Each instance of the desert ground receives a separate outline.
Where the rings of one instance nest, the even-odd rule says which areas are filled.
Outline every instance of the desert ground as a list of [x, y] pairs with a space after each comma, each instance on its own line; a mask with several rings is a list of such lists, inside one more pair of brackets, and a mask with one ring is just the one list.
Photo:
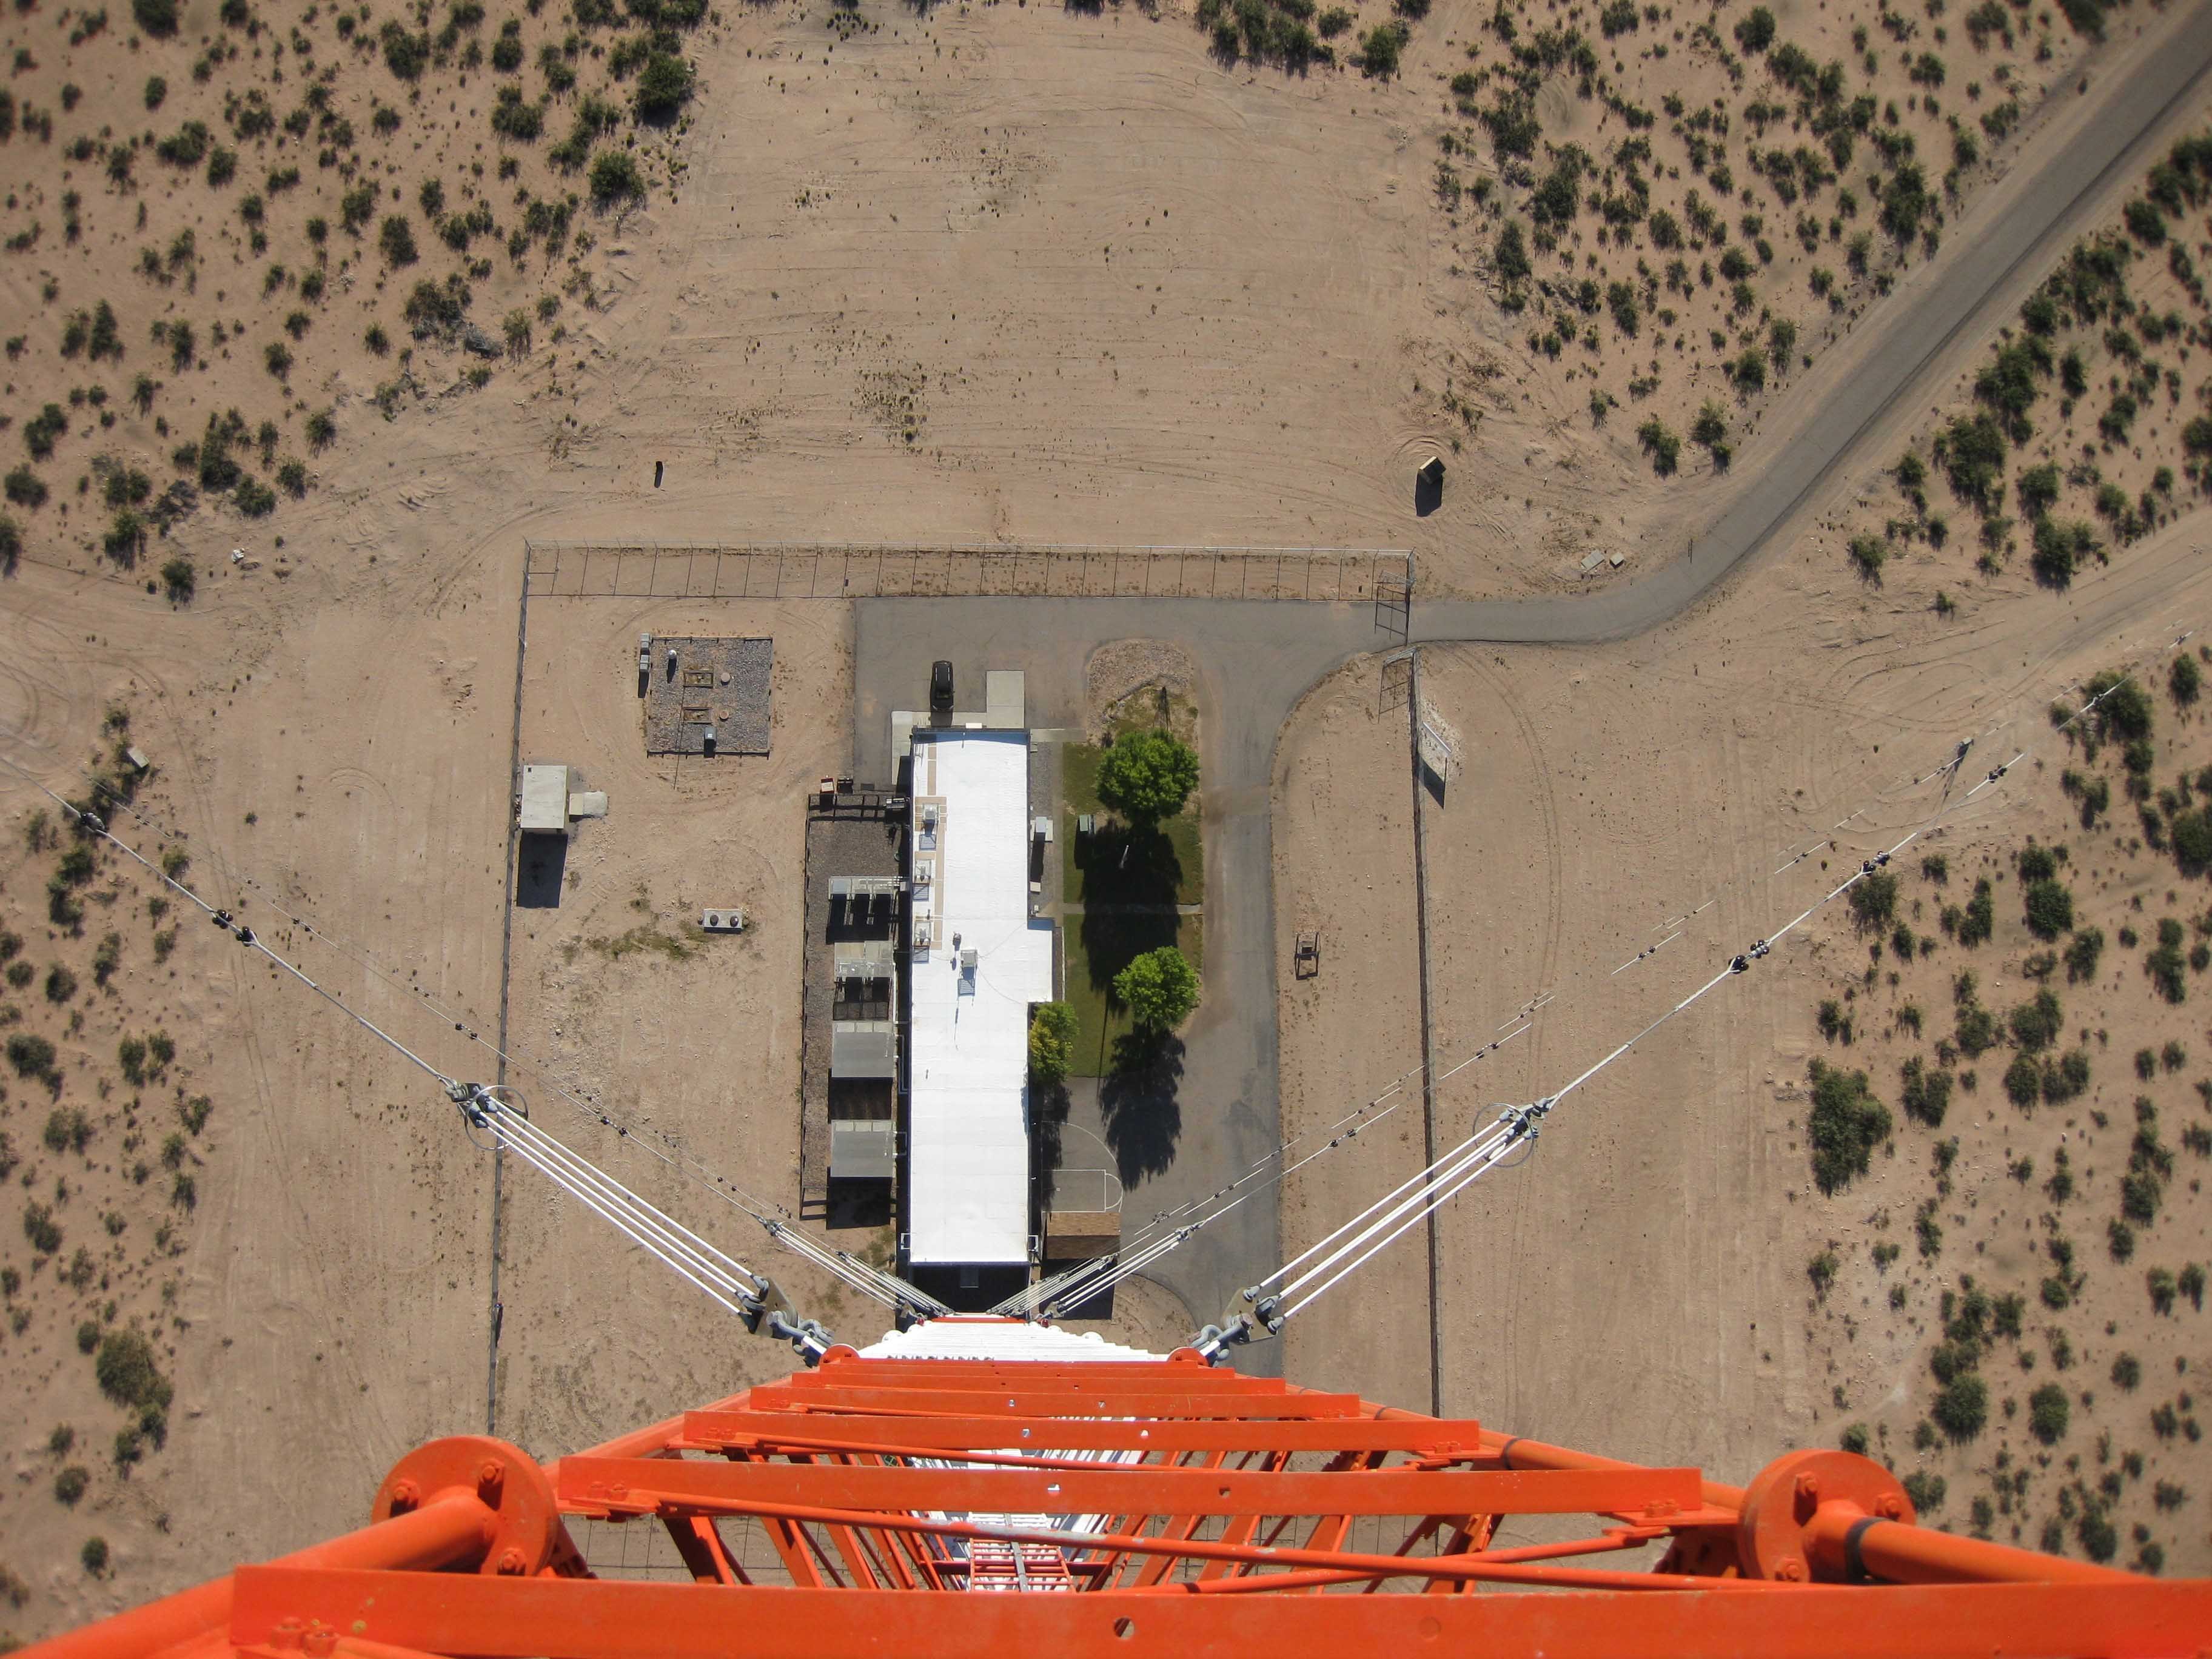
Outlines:
[[[1273, 45], [1234, 55], [1189, 10], [791, 3], [627, 27], [609, 7], [18, 7], [1, 23], [9, 574], [0, 580], [0, 922], [9, 1036], [53, 1046], [0, 1072], [3, 1162], [26, 1211], [3, 1240], [0, 1636], [27, 1640], [355, 1523], [392, 1462], [421, 1440], [491, 1424], [533, 1453], [572, 1449], [791, 1362], [507, 1171], [495, 1291], [487, 1162], [428, 1078], [107, 851], [63, 870], [70, 844], [32, 781], [70, 797], [129, 744], [153, 763], [118, 833], [292, 957], [346, 1006], [455, 1075], [492, 1072], [505, 984], [509, 1075], [537, 1112], [563, 1090], [777, 1202], [795, 1177], [801, 787], [851, 765], [849, 610], [833, 599], [572, 601], [530, 610], [528, 672], [517, 684], [525, 539], [1395, 546], [1418, 553], [1425, 595], [1504, 597], [1625, 584], [1673, 559], [1863, 372], [1889, 308], [1910, 307], [2011, 204], [2019, 157], [2063, 150], [2094, 100], [2187, 22], [2185, 7], [2014, 10], [1979, 29], [1882, 5], [1649, 9], [1609, 36], [1590, 9], [1517, 9], [1522, 42], [1578, 28], [1599, 61], [1588, 98], [1570, 57], [1530, 94], [1542, 132], [1529, 156], [1499, 155], [1481, 112], [1518, 83], [1492, 9], [1456, 2], [1407, 17], [1395, 72], [1374, 58], [1375, 0], [1333, 40], [1335, 61], [1285, 70]], [[2075, 811], [2044, 710], [2092, 672], [2144, 661], [2204, 617], [2194, 482], [2159, 495], [2160, 465], [2183, 471], [2183, 410], [2148, 416], [2102, 459], [2142, 520], [2069, 585], [2041, 587], [2027, 554], [1930, 538], [1899, 493], [1897, 459], [1971, 407], [1996, 323], [1940, 343], [1911, 405], [1889, 410], [1774, 544], [1686, 614], [1622, 644], [1429, 648], [1423, 682], [1466, 747], [1466, 771], [1427, 812], [1434, 1024], [1440, 1054], [1551, 993], [1538, 1023], [1439, 1094], [1439, 1133], [1534, 1096], [1794, 912], [1834, 861], [1912, 827], [1957, 737], [2039, 744], [2045, 770], [1944, 823], [1954, 890]], [[1904, 1048], [1869, 1031], [1847, 1053], [1820, 1037], [1817, 1006], [1856, 981], [1848, 921], [1830, 915], [1668, 1029], [1547, 1125], [1538, 1157], [1459, 1204], [1441, 1226], [1446, 1409], [1741, 1478], [1784, 1446], [1886, 1429], [1899, 1466], [1944, 1473], [1963, 1526], [2005, 1427], [1974, 1446], [1912, 1449], [1938, 1315], [1972, 1243], [2008, 1290], [2027, 1272], [1966, 1223], [1932, 1263], [1912, 1255], [1909, 1214], [1936, 1137], [1898, 1112], [1895, 1158], [1831, 1199], [1813, 1186], [1800, 1124], [1808, 1060], [1863, 1066], [1892, 1107]], [[1324, 678], [1285, 729], [1273, 797], [1278, 941], [1317, 926], [1322, 976], [1282, 977], [1279, 1066], [1286, 1131], [1332, 1121], [1419, 1060], [1405, 710], [1381, 708], [1379, 664]], [[2154, 1529], [2169, 1572], [2208, 1565], [2199, 1498], [2157, 1510], [2145, 1496], [2189, 1443], [2154, 1440], [2110, 1364], [2205, 1364], [2195, 1310], [2157, 1314], [2139, 1270], [2211, 1255], [2184, 1150], [2142, 1257], [2124, 1272], [2099, 1257], [2071, 1328], [2087, 1402], [2059, 1450], [2086, 1455], [2097, 1434], [2149, 1467], [2118, 1514]], [[708, 769], [647, 760], [628, 723], [629, 650], [641, 630], [759, 632], [776, 640], [772, 753]], [[1285, 1341], [1293, 1375], [1424, 1407], [1431, 1385], [1425, 1261], [1416, 1238]], [[1838, 174], [1784, 204], [1767, 153], [1833, 112], [1766, 67], [1784, 45], [1842, 64], [1871, 131], [1911, 135], [1924, 172], [1909, 238], [1881, 228], [1882, 196], [1911, 158], [1856, 138]], [[507, 908], [514, 762], [568, 760], [613, 799], [579, 830], [558, 913]], [[773, 1255], [761, 1230], [696, 1179], [583, 1123], [579, 1146], [767, 1271], [811, 1310], [865, 1330], [871, 1310]], [[2135, 1096], [2124, 1055], [2170, 1037], [2197, 1047], [2132, 970], [2097, 1016], [2096, 1215], [2110, 1211]], [[2057, 1107], [2023, 1126], [1983, 1078], [1953, 1104], [1957, 1202], [2022, 1206], [2005, 1159], [2031, 1155], [2047, 1180]], [[1398, 1111], [1284, 1197], [1293, 1243], [1416, 1167], [1419, 1119]], [[1740, 188], [1720, 227], [1753, 264], [1668, 292], [1654, 208], [1686, 221], [1718, 155]], [[2016, 917], [1974, 964], [2001, 1011], [2018, 1000]], [[1146, 1288], [1120, 1333], [1164, 1343], [1190, 1312]], [[2070, 833], [2124, 900], [2154, 866]], [[684, 930], [703, 902], [739, 902], [757, 920], [735, 940]], [[1572, 142], [1590, 159], [1548, 230], [1533, 216]], [[2142, 172], [2112, 181], [2081, 233], [2119, 224]], [[2185, 1068], [2154, 1087], [2177, 1139], [2195, 1099]], [[1442, 507], [1417, 515], [1413, 464], [1449, 458]], [[1722, 405], [1730, 460], [1687, 441], [1708, 399]], [[649, 113], [637, 94], [654, 58], [691, 70]], [[1523, 225], [1533, 268], [1516, 280], [1496, 267], [1508, 222]], [[2180, 307], [2165, 256], [2142, 265], [2144, 305]], [[1668, 475], [1638, 429], [1654, 419], [1686, 446]], [[1875, 585], [1846, 549], [1867, 533], [1892, 546]], [[1747, 372], [1790, 320], [1796, 367]], [[1874, 1209], [1908, 1257], [1875, 1277]], [[2095, 512], [2096, 482], [2067, 484], [2066, 521]], [[1816, 1296], [1807, 1263], [1832, 1246], [1843, 1266]], [[1681, 938], [1613, 973], [1710, 897]], [[1778, 876], [1783, 860], [1832, 832], [1838, 846]]]

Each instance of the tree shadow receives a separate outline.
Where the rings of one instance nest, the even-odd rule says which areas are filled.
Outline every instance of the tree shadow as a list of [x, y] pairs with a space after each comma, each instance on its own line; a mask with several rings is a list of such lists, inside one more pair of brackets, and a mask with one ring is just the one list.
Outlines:
[[1127, 824], [1103, 818], [1091, 834], [1079, 840], [1073, 860], [1083, 878], [1083, 900], [1085, 905], [1174, 905], [1184, 875], [1171, 838], [1155, 823]]
[[1164, 1172], [1173, 1164], [1182, 1127], [1178, 1093], [1183, 1070], [1184, 1043], [1172, 1033], [1130, 1031], [1114, 1040], [1112, 1070], [1100, 1080], [1099, 1102], [1106, 1142], [1115, 1156], [1118, 1175], [1125, 1187], [1133, 1187], [1146, 1177]]
[[1111, 1008], [1113, 980], [1138, 956], [1178, 942], [1180, 918], [1175, 907], [1182, 877], [1182, 863], [1169, 837], [1155, 827], [1104, 823], [1078, 848], [1076, 862], [1084, 873], [1084, 911], [1079, 927], [1091, 985]]
[[1050, 1210], [1054, 1193], [1054, 1179], [1062, 1158], [1062, 1131], [1071, 1113], [1072, 1101], [1065, 1081], [1045, 1085], [1033, 1083], [1030, 1093], [1030, 1121], [1033, 1152], [1032, 1169], [1036, 1171], [1039, 1209]]

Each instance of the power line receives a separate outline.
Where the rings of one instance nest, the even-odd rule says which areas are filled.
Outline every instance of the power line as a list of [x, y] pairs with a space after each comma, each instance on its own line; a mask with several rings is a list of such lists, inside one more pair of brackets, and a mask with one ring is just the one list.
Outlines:
[[[534, 1125], [520, 1133], [513, 1126], [527, 1119], [501, 1107], [484, 1086], [459, 1083], [321, 985], [228, 910], [216, 907], [110, 831], [103, 819], [52, 791], [14, 762], [0, 762], [60, 807], [80, 830], [111, 844], [276, 967], [283, 970], [435, 1081], [477, 1126], [494, 1127], [503, 1144], [725, 1307], [732, 1307], [731, 1272], [764, 1283]], [[842, 1250], [832, 1250], [788, 1222], [750, 1206], [732, 1189], [720, 1195], [761, 1222], [772, 1238], [863, 1294], [904, 1316], [926, 1318], [950, 1311], [945, 1304]], [[554, 1081], [554, 1087], [574, 1108], [684, 1173], [685, 1154], [660, 1152], [604, 1112], [587, 1107]], [[279, 905], [275, 907], [313, 935], [330, 939]], [[371, 972], [392, 982], [372, 962], [354, 957]], [[112, 786], [100, 786], [115, 798]]]
[[[1404, 1092], [1427, 1071], [1418, 1063], [1358, 1108], [1322, 1130], [1303, 1132], [1282, 1140], [1224, 1187], [1156, 1214], [1114, 1252], [1073, 1266], [1009, 1297], [991, 1311], [1023, 1319], [1062, 1317], [1149, 1266], [1249, 1198], [1277, 1184], [1314, 1159], [1347, 1143], [1403, 1103]], [[1514, 1030], [1485, 1044], [1427, 1083], [1433, 1089], [1529, 1030], [1534, 1016], [1554, 999], [1548, 992], [1530, 999], [1504, 1025]], [[1956, 779], [1977, 738], [1969, 738], [1939, 765], [1917, 776], [1899, 780], [1876, 791], [1877, 802], [1943, 775]], [[1611, 978], [1684, 936], [1688, 921], [1718, 902], [1717, 891], [1697, 906], [1660, 924], [1668, 935], [1613, 969]], [[1863, 806], [1844, 816], [1826, 836], [1786, 860], [1772, 877], [1834, 845], [1832, 834], [1867, 811]], [[2023, 750], [1990, 771], [1955, 802], [1947, 802], [1937, 815], [1972, 799], [1999, 779], [2027, 752]], [[2054, 729], [2063, 732], [2088, 714], [2099, 701], [2135, 678], [2130, 672]], [[1329, 1137], [1322, 1146], [1291, 1164], [1282, 1162], [1297, 1146], [1319, 1134]], [[1570, 1089], [1627, 1050], [1649, 1032], [1638, 1034]], [[2179, 649], [2195, 633], [2184, 630], [2165, 650]], [[1778, 939], [1813, 913], [1810, 908], [1773, 935]], [[2000, 720], [1976, 735], [1987, 738], [2007, 723]], [[1681, 1011], [1680, 1005], [1659, 1023]]]
[[[1771, 952], [1773, 945], [1862, 881], [1884, 869], [1907, 845], [2002, 779], [2032, 751], [2022, 747], [1956, 799], [1943, 802], [1919, 824], [1747, 951], [1731, 956], [1718, 972], [1561, 1087], [1528, 1104], [1504, 1107], [1498, 1118], [1243, 1292], [1253, 1313], [1235, 1315], [1222, 1327], [1206, 1326], [1194, 1345], [1217, 1361], [1230, 1346], [1271, 1334], [1489, 1170], [1499, 1167], [1524, 1146], [1532, 1150], [1543, 1119], [1564, 1100], [1631, 1052], [1641, 1042]], [[2052, 728], [2062, 734], [2087, 718], [2098, 705], [2136, 678], [2132, 671], [2114, 679]], [[1961, 742], [1945, 771], [1960, 772], [1972, 744]], [[2184, 631], [2165, 651], [2168, 653], [2185, 646], [2195, 630]]]

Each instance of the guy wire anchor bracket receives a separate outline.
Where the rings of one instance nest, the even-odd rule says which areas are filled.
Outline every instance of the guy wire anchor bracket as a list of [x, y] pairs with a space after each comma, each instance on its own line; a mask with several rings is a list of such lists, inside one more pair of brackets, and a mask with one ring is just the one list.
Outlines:
[[1528, 1104], [1503, 1106], [1500, 1109], [1498, 1124], [1508, 1133], [1509, 1143], [1524, 1139], [1533, 1141], [1539, 1137], [1540, 1121], [1556, 1103], [1557, 1096], [1545, 1097]]
[[1285, 1323], [1276, 1296], [1261, 1294], [1257, 1285], [1242, 1291], [1243, 1298], [1252, 1304], [1252, 1313], [1232, 1312], [1225, 1314], [1223, 1323], [1206, 1325], [1192, 1346], [1208, 1366], [1220, 1364], [1230, 1347], [1271, 1340]]
[[1747, 952], [1739, 954], [1730, 960], [1730, 972], [1738, 974], [1747, 972], [1752, 961], [1763, 958], [1771, 952], [1771, 945], [1765, 938], [1756, 941]]

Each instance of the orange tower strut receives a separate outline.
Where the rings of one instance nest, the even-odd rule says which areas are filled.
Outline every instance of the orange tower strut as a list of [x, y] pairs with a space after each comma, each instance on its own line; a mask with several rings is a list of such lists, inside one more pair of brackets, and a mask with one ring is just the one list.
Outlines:
[[[1739, 1490], [1684, 1468], [1647, 1468], [1206, 1365], [1189, 1349], [1158, 1359], [1034, 1327], [1038, 1358], [1006, 1358], [1007, 1325], [991, 1322], [991, 1358], [915, 1357], [939, 1332], [940, 1355], [981, 1321], [936, 1321], [866, 1354], [836, 1346], [820, 1365], [542, 1467], [503, 1441], [459, 1436], [418, 1449], [386, 1476], [363, 1529], [32, 1647], [36, 1659], [117, 1659], [126, 1655], [471, 1656], [747, 1656], [752, 1659], [896, 1653], [902, 1659], [1124, 1659], [1136, 1647], [1181, 1656], [1508, 1655], [2197, 1655], [2212, 1649], [2212, 1581], [2160, 1582], [1921, 1527], [1899, 1483], [1877, 1462], [1838, 1451], [1790, 1452]], [[665, 1532], [674, 1571], [652, 1582], [596, 1573], [571, 1523]], [[1543, 1517], [1516, 1530], [1551, 1541], [1500, 1546], [1508, 1517]]]

